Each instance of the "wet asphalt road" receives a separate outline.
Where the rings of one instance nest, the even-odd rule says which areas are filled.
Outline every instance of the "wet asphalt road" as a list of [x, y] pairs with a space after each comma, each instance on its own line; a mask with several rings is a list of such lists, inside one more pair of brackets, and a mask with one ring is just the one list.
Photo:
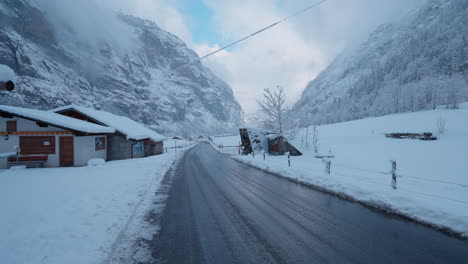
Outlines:
[[233, 263], [468, 263], [468, 241], [450, 237], [442, 233], [421, 225], [377, 212], [359, 204], [346, 201], [337, 197], [289, 182], [241, 164], [217, 152], [209, 144], [199, 144], [187, 152], [176, 169], [166, 208], [161, 219], [161, 232], [153, 241], [153, 256], [163, 263], [173, 264], [198, 263], [228, 264]]

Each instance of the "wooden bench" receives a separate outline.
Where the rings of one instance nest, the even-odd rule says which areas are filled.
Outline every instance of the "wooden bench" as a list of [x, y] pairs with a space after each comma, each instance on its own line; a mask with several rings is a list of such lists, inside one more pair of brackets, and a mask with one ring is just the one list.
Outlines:
[[44, 163], [48, 162], [48, 156], [41, 155], [35, 156], [27, 156], [21, 155], [23, 156], [17, 156], [9, 157], [8, 160], [8, 168], [9, 168], [14, 165], [25, 165], [36, 164], [36, 167], [43, 167]]

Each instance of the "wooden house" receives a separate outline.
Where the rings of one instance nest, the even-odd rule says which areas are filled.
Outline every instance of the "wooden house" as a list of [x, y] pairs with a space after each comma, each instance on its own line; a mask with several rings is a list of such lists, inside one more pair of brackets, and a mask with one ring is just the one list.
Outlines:
[[51, 167], [85, 166], [90, 159], [97, 158], [107, 160], [107, 149], [106, 137], [115, 133], [115, 129], [109, 127], [91, 123], [60, 115], [52, 112], [0, 105], [0, 154], [4, 154], [0, 160], [0, 168], [4, 169], [14, 165], [40, 166]]
[[288, 153], [292, 156], [300, 156], [303, 154], [293, 146], [287, 141], [287, 139], [282, 136], [270, 136], [268, 141], [269, 147], [269, 153], [272, 155], [284, 155]]
[[109, 160], [119, 160], [146, 157], [160, 154], [164, 152], [164, 137], [143, 125], [125, 117], [116, 115], [106, 112], [84, 107], [71, 105], [52, 110], [54, 112], [66, 116], [99, 125], [111, 127], [115, 129], [115, 133], [107, 136], [107, 156]]
[[241, 128], [240, 130], [241, 146], [243, 155], [248, 155], [254, 152], [258, 153], [259, 152], [264, 151], [272, 155], [283, 155], [289, 152], [291, 156], [300, 156], [303, 154], [289, 143], [283, 136], [260, 129], [252, 128]]

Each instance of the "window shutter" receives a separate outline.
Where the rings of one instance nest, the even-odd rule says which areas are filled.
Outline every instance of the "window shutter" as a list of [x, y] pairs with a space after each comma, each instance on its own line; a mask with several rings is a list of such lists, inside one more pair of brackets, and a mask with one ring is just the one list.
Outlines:
[[17, 132], [17, 121], [7, 121], [7, 131], [8, 133]]

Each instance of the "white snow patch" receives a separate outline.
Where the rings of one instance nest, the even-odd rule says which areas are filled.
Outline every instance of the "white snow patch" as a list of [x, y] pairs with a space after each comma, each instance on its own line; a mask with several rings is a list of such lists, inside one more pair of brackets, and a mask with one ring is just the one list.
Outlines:
[[16, 165], [18, 166], [13, 166], [9, 169], [12, 170], [23, 170], [27, 168], [25, 165]]
[[11, 152], [7, 153], [0, 153], [0, 158], [8, 158], [8, 157], [17, 155], [17, 153], [15, 152]]
[[109, 162], [102, 166], [75, 168], [57, 168], [14, 170], [0, 170], [0, 255], [3, 263], [37, 263], [60, 264], [103, 263], [109, 259], [113, 245], [146, 195], [159, 186], [161, 180], [175, 158], [174, 152], [142, 159]]
[[103, 159], [90, 159], [87, 163], [88, 166], [100, 166], [105, 165], [106, 161]]
[[16, 83], [17, 80], [15, 72], [9, 67], [5, 65], [1, 64], [0, 65], [0, 81], [4, 82], [9, 81]]

